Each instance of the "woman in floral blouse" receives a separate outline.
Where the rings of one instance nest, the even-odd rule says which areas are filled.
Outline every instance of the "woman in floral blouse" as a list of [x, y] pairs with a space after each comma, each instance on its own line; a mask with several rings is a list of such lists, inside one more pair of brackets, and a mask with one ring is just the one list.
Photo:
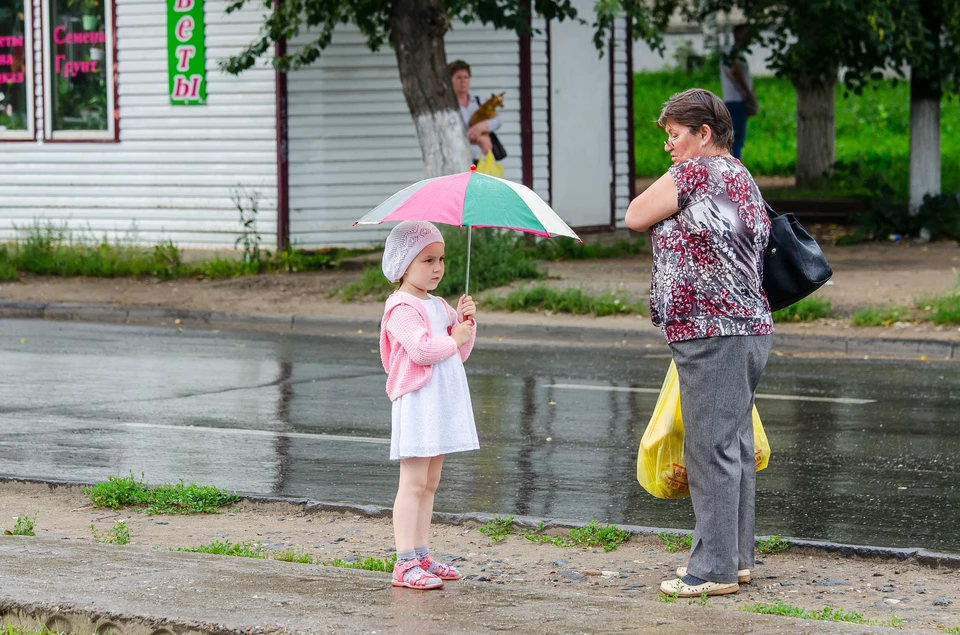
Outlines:
[[754, 562], [755, 487], [756, 481], [752, 410], [755, 391], [771, 350], [773, 325], [770, 308], [761, 285], [764, 250], [768, 241], [770, 223], [758, 187], [747, 169], [730, 154], [733, 141], [732, 119], [723, 101], [704, 89], [692, 89], [673, 96], [664, 106], [657, 124], [668, 136], [664, 146], [673, 163], [668, 172], [630, 203], [625, 220], [630, 229], [652, 231], [653, 263], [650, 304], [652, 322], [663, 330], [678, 370], [685, 432], [684, 453], [696, 525], [688, 566], [677, 569], [678, 578], [662, 582], [661, 591], [685, 597], [734, 593], [749, 579]]

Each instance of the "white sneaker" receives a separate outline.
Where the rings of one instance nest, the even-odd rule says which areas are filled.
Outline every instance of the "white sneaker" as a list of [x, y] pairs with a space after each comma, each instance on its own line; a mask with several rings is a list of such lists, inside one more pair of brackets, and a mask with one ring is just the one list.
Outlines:
[[679, 578], [663, 581], [660, 586], [660, 589], [664, 594], [681, 598], [692, 598], [699, 597], [703, 595], [710, 596], [715, 596], [736, 593], [740, 590], [739, 583], [726, 583], [706, 582], [703, 584], [690, 586], [686, 584]]
[[[738, 579], [738, 583], [743, 584], [748, 584], [751, 580], [751, 569], [742, 569], [737, 571]], [[687, 573], [687, 567], [679, 567], [676, 571], [678, 578], [684, 577]]]

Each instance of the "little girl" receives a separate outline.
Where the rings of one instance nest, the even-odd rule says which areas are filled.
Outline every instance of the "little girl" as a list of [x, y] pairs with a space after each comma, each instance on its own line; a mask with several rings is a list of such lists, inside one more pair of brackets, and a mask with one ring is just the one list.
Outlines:
[[433, 560], [429, 554], [428, 541], [435, 495], [445, 454], [479, 449], [479, 444], [463, 362], [469, 356], [475, 340], [475, 304], [469, 296], [460, 296], [456, 314], [445, 300], [427, 293], [437, 288], [444, 274], [444, 240], [438, 229], [426, 221], [403, 221], [392, 230], [386, 241], [382, 264], [383, 274], [393, 283], [400, 282], [399, 289], [387, 299], [381, 325], [380, 352], [383, 365], [388, 374], [386, 389], [392, 402], [391, 460], [400, 460], [400, 480], [393, 511], [397, 558], [392, 579], [393, 586], [421, 589], [441, 588], [444, 580], [458, 580], [462, 575], [450, 565]]

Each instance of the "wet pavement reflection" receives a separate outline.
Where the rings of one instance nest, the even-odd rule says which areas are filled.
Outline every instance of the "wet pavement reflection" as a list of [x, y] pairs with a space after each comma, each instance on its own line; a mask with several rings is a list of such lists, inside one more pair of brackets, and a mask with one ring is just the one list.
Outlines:
[[[375, 340], [159, 328], [0, 320], [0, 475], [73, 480], [97, 480], [131, 471], [151, 483], [185, 480], [244, 492], [391, 505], [398, 471], [387, 459], [391, 414]], [[771, 466], [758, 476], [757, 532], [852, 543], [960, 551], [960, 371], [956, 362], [926, 361], [803, 359], [773, 355], [759, 390], [757, 405], [772, 446]], [[636, 452], [669, 360], [664, 348], [645, 350], [527, 347], [476, 351], [467, 364], [482, 450], [448, 457], [436, 507], [445, 511], [479, 511], [691, 529], [693, 521], [689, 500], [665, 501], [652, 498], [635, 482]]]

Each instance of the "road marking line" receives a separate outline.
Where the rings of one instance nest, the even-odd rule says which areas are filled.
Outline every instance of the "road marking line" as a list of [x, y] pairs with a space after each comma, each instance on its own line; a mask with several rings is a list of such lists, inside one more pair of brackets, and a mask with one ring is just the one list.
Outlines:
[[[839, 397], [815, 397], [795, 395], [785, 395], [757, 393], [754, 398], [761, 399], [792, 401], [822, 402], [861, 405], [873, 403], [877, 400]], [[642, 388], [611, 386], [585, 385], [574, 384], [553, 384], [546, 387], [564, 389], [638, 393], [651, 394], [660, 394], [660, 388]]]
[[390, 444], [390, 439], [309, 433], [303, 433], [227, 428], [223, 428], [204, 426], [181, 426], [161, 424], [137, 423], [124, 423], [123, 425], [128, 427], [158, 429], [182, 431], [187, 430], [191, 431], [214, 432], [243, 435], [280, 437], [352, 442], [382, 444]]

